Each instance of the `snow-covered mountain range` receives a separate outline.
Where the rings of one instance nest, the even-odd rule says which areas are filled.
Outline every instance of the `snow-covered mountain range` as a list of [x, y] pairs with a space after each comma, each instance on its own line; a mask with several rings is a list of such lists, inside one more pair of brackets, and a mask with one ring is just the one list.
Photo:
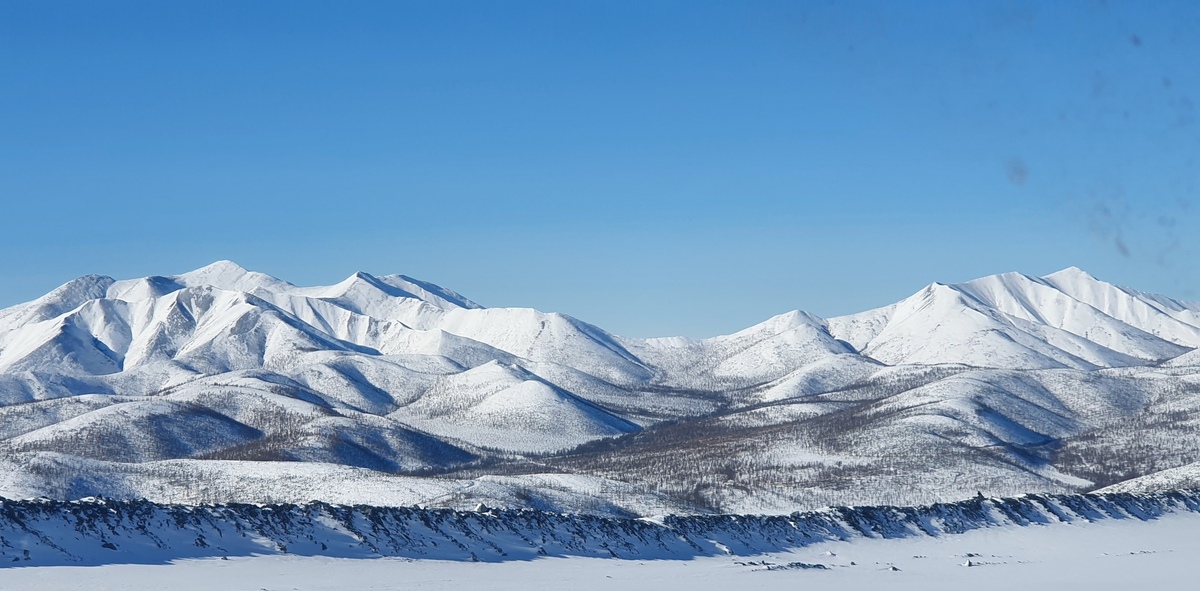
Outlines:
[[448, 506], [492, 505], [629, 514], [661, 512], [785, 512], [829, 504], [930, 502], [986, 493], [1078, 492], [1175, 469], [1139, 482], [1164, 482], [1200, 459], [1200, 305], [1111, 285], [1073, 267], [1041, 278], [1011, 273], [950, 285], [934, 283], [898, 303], [830, 320], [799, 311], [782, 314], [735, 334], [706, 339], [627, 339], [565, 315], [515, 308], [485, 308], [445, 288], [404, 276], [356, 274], [331, 287], [301, 287], [224, 261], [181, 275], [118, 281], [104, 276], [82, 276], [31, 302], [0, 311], [0, 496], [68, 498], [97, 495], [170, 501], [332, 502]]

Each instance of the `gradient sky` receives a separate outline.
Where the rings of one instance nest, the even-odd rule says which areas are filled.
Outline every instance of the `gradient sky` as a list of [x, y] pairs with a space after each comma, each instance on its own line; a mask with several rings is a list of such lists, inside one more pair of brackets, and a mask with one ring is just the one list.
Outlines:
[[1200, 130], [1195, 119], [1200, 90], [1200, 3], [1192, 2], [527, 2], [77, 2], [5, 0], [0, 12], [0, 307], [31, 299], [76, 276], [96, 272], [121, 278], [178, 273], [224, 258], [299, 284], [331, 284], [358, 270], [408, 274], [452, 288], [488, 306], [527, 306], [570, 314], [626, 336], [707, 336], [734, 331], [797, 307], [826, 317], [886, 305], [933, 281], [952, 282], [1009, 270], [1041, 275], [1075, 264], [1106, 280], [1185, 299], [1200, 299]]

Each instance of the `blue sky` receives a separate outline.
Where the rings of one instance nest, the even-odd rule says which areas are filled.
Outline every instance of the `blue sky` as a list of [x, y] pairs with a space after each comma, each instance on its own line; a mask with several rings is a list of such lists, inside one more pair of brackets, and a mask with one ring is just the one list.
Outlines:
[[1080, 2], [211, 2], [3, 2], [0, 15], [0, 307], [31, 299], [80, 274], [99, 273], [122, 277], [178, 273], [222, 258], [302, 284], [333, 283], [357, 270], [413, 275], [455, 289], [488, 306], [528, 306], [572, 314], [625, 336], [706, 336], [733, 331], [794, 308], [829, 316], [888, 304], [933, 281], [952, 282], [1009, 270], [1041, 275], [1074, 264], [1110, 281], [1187, 299], [1200, 299], [1199, 136], [1195, 111], [1200, 98], [1200, 3]]

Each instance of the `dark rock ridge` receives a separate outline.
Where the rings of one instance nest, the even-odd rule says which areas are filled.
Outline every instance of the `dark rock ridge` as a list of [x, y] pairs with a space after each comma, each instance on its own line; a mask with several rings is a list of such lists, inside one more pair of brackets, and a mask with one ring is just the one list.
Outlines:
[[1200, 490], [1139, 494], [1029, 495], [1013, 498], [982, 498], [916, 507], [841, 507], [777, 516], [730, 515], [712, 516], [670, 516], [652, 520], [521, 510], [456, 511], [444, 509], [331, 505], [324, 503], [264, 505], [235, 504], [190, 506], [98, 499], [74, 501], [30, 500], [0, 500], [0, 563], [5, 566], [90, 565], [112, 563], [159, 563], [185, 558], [289, 554], [362, 558], [393, 557], [484, 561], [527, 560], [542, 556], [612, 557], [625, 559], [678, 558], [723, 554], [746, 555], [785, 550], [825, 541], [948, 535], [986, 527], [1017, 527], [1120, 519], [1153, 520], [1169, 513], [1200, 512]]

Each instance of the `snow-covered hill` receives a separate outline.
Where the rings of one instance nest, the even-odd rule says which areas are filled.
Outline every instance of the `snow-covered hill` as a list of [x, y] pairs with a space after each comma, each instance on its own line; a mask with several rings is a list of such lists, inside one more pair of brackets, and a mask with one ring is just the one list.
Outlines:
[[[0, 310], [0, 461], [7, 467], [0, 495], [66, 498], [98, 494], [174, 501], [373, 500], [339, 486], [338, 474], [375, 492], [405, 481], [381, 502], [467, 507], [480, 503], [642, 513], [665, 507], [680, 511], [777, 512], [837, 503], [920, 503], [962, 498], [982, 489], [990, 494], [1081, 491], [1200, 461], [1200, 305], [1107, 284], [1074, 267], [1040, 278], [1011, 273], [950, 285], [934, 283], [900, 303], [828, 320], [794, 310], [734, 334], [705, 339], [628, 339], [565, 315], [515, 308], [488, 309], [451, 290], [405, 276], [357, 273], [332, 286], [303, 287], [223, 261], [188, 273], [127, 280], [82, 276], [31, 302]], [[257, 474], [288, 474], [285, 486]]]
[[854, 346], [858, 351], [886, 363], [961, 363], [972, 366], [1017, 369], [1122, 367], [1163, 362], [1200, 347], [1200, 304], [1190, 304], [1108, 285], [1074, 267], [1040, 278], [1013, 273], [991, 276], [960, 284], [946, 285], [935, 283], [899, 303], [862, 313], [829, 320], [830, 333]]
[[1125, 493], [1147, 493], [1178, 490], [1200, 490], [1200, 462], [1164, 470], [1122, 482], [1102, 489], [1103, 492]]

